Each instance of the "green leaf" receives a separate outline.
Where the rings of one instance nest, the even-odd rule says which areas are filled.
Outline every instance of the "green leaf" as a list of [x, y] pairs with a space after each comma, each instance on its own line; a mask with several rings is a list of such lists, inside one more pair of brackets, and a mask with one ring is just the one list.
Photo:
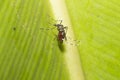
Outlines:
[[[57, 34], [56, 30], [43, 30], [40, 28], [44, 28], [47, 29], [51, 27], [53, 23], [52, 22], [48, 16], [48, 15], [53, 18], [54, 18], [53, 13], [53, 9], [52, 11], [51, 6], [48, 0], [1, 0], [0, 3], [0, 80], [70, 80], [70, 71], [66, 65], [64, 57], [65, 57], [65, 52], [66, 46], [59, 46], [58, 41], [53, 39], [55, 39]], [[120, 12], [119, 7], [120, 9], [120, 4], [118, 0], [73, 0], [75, 1], [69, 0], [65, 0], [66, 2], [67, 9], [69, 13], [69, 17], [71, 21], [73, 30], [75, 35], [76, 39], [80, 40], [80, 46], [78, 46], [79, 54], [82, 62], [82, 66], [84, 73], [85, 79], [88, 80], [119, 80], [120, 78], [119, 70], [120, 68], [120, 54], [119, 56], [120, 50], [120, 36], [119, 38], [120, 32], [120, 18], [119, 14]]]
[[81, 41], [79, 48], [79, 52], [81, 57], [82, 64], [86, 80], [119, 80], [120, 78], [119, 69], [120, 71], [120, 14], [119, 16], [120, 10], [120, 1], [118, 0], [76, 0], [72, 1], [70, 0], [66, 0], [66, 4], [68, 9], [69, 15], [70, 16], [76, 38], [80, 39]]
[[55, 36], [54, 33], [55, 33], [54, 29], [53, 31], [45, 31], [40, 29], [41, 27], [48, 28], [46, 27], [51, 27], [47, 21], [47, 15], [49, 15], [52, 17], [53, 14], [51, 10], [51, 7], [48, 0], [2, 0], [4, 1], [0, 1], [0, 48], [0, 80], [69, 80], [68, 72], [64, 63], [63, 59], [63, 55], [58, 46], [56, 40], [54, 40]]

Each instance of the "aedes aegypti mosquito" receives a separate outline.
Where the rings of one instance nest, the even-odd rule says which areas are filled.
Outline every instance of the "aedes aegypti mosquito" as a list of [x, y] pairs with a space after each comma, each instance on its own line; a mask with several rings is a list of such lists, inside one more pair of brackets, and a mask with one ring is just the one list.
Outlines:
[[[54, 27], [50, 28], [45, 28], [47, 29], [43, 28], [39, 28], [42, 30], [45, 30], [43, 29], [48, 30], [57, 29], [58, 33], [56, 36], [59, 43], [59, 44], [63, 44], [64, 39], [66, 42], [67, 40], [68, 39], [69, 39], [76, 42], [77, 44], [70, 43], [68, 44], [74, 45], [78, 45], [79, 41], [75, 40], [73, 40], [69, 37], [67, 38], [66, 34], [67, 34], [68, 27], [63, 25], [62, 22], [62, 20], [54, 20], [53, 18], [53, 20], [58, 22], [55, 23], [51, 25]], [[68, 43], [68, 42], [67, 41], [67, 43]]]
[[[58, 33], [56, 36], [57, 36], [58, 43], [59, 41], [61, 45], [63, 42], [63, 40], [67, 40], [66, 34], [67, 32], [68, 27], [63, 25], [62, 22], [62, 20], [54, 20], [56, 23], [52, 24], [53, 27], [51, 28], [46, 28], [45, 30], [48, 30], [57, 29]], [[43, 30], [45, 29], [43, 28], [39, 28], [42, 30]], [[56, 22], [56, 21], [57, 21], [58, 22]]]
[[63, 40], [67, 40], [66, 34], [67, 32], [68, 27], [66, 26], [62, 26], [64, 25], [60, 23], [62, 23], [62, 20], [59, 21], [61, 22], [53, 25], [56, 27], [57, 27], [58, 33], [57, 38], [60, 43], [63, 43]]

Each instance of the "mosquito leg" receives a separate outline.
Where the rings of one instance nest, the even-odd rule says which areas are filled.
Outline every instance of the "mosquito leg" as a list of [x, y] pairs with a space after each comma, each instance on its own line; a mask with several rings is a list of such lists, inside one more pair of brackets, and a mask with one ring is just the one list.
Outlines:
[[56, 28], [54, 27], [48, 28], [40, 27], [40, 30], [52, 30]]
[[68, 27], [66, 26], [63, 28], [67, 30], [65, 30], [66, 32], [65, 33], [67, 34]]
[[56, 34], [53, 40], [56, 40], [57, 39], [57, 35]]
[[65, 33], [65, 39], [67, 42], [67, 38]]
[[56, 21], [53, 16], [52, 18], [48, 13], [47, 16], [46, 20], [49, 25], [54, 25], [52, 24], [57, 23], [57, 19]]
[[74, 45], [75, 46], [79, 46], [80, 44], [80, 40], [76, 40], [71, 38], [72, 37], [67, 36], [67, 37], [71, 43], [68, 43]]

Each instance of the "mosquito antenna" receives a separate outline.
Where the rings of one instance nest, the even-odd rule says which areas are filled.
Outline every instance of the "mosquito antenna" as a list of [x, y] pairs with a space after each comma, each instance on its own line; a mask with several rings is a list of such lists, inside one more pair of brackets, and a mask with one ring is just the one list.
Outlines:
[[60, 20], [60, 25], [62, 22], [62, 20]]

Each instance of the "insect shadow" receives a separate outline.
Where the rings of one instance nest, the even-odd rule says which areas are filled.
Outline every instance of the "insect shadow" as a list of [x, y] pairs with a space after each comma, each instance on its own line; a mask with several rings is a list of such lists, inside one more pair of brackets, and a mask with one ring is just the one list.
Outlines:
[[58, 47], [61, 52], [65, 52], [66, 51], [65, 46], [65, 45], [58, 40], [58, 36], [56, 35], [55, 39], [56, 39]]

